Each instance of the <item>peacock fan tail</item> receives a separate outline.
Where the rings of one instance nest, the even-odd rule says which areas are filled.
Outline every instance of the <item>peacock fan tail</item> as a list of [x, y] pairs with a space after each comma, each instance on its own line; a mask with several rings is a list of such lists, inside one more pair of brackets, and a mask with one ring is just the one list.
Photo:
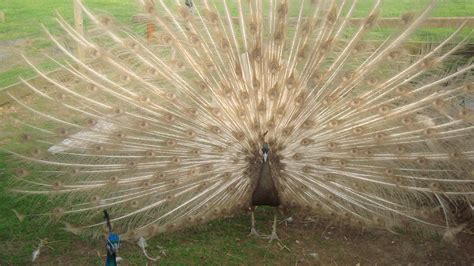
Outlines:
[[[460, 224], [457, 216], [460, 203], [471, 207], [474, 200], [474, 114], [462, 103], [473, 103], [473, 59], [455, 55], [469, 40], [459, 34], [467, 29], [464, 22], [437, 45], [425, 45], [419, 50], [408, 49], [407, 43], [436, 5], [430, 1], [422, 11], [405, 15], [381, 41], [370, 41], [378, 34], [381, 2], [376, 0], [363, 18], [352, 19], [359, 5], [358, 1], [277, 0], [197, 1], [191, 9], [182, 1], [143, 1], [131, 27], [121, 26], [108, 16], [97, 15], [81, 4], [87, 27], [83, 35], [58, 14], [57, 21], [64, 34], [44, 30], [60, 52], [46, 57], [61, 69], [49, 74], [35, 63], [36, 59], [24, 56], [24, 60], [36, 71], [44, 86], [22, 80], [33, 94], [24, 98], [8, 93], [19, 109], [11, 118], [15, 126], [5, 130], [20, 134], [4, 148], [16, 162], [14, 192], [37, 195], [38, 206], [54, 206], [46, 213], [33, 215], [65, 223], [66, 229], [74, 233], [102, 233], [104, 226], [102, 210], [109, 210], [115, 230], [126, 239], [145, 237], [203, 223], [238, 213], [250, 207], [262, 164], [262, 146], [267, 145], [271, 176], [280, 205], [310, 215], [325, 215], [331, 219], [368, 228], [409, 228], [415, 231], [443, 232]], [[156, 29], [150, 39], [132, 30], [146, 25]]]

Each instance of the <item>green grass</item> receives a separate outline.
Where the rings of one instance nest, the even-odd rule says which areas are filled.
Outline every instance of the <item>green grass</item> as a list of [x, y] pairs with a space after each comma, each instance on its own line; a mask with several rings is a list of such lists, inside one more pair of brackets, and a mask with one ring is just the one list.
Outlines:
[[[397, 236], [381, 230], [361, 231], [345, 226], [332, 225], [326, 220], [307, 225], [301, 224], [279, 225], [279, 235], [287, 249], [275, 243], [269, 243], [265, 240], [247, 237], [250, 222], [249, 215], [242, 214], [235, 217], [212, 221], [208, 224], [157, 236], [149, 240], [147, 250], [152, 257], [159, 255], [162, 247], [166, 250], [166, 256], [160, 259], [159, 265], [292, 265], [296, 263], [306, 265], [323, 264], [340, 264], [344, 265], [357, 263], [386, 265], [415, 263], [446, 264], [456, 262], [465, 263], [469, 262], [470, 247], [466, 244], [465, 252], [444, 243], [437, 238], [422, 238], [402, 232]], [[35, 197], [19, 198], [14, 194], [6, 193], [5, 154], [0, 154], [0, 213], [0, 265], [31, 265], [31, 257], [38, 244], [40, 239], [48, 238], [50, 248], [42, 248], [37, 265], [104, 265], [104, 240], [87, 239], [65, 232], [61, 224], [40, 222], [33, 217], [27, 217], [20, 223], [11, 210], [15, 209], [21, 213], [31, 212], [28, 207], [35, 203]], [[123, 242], [118, 254], [124, 259], [124, 265], [144, 265], [148, 262], [135, 242]], [[257, 227], [260, 232], [270, 233], [273, 213], [272, 208], [257, 208], [256, 213]], [[310, 256], [318, 253], [319, 261]], [[51, 206], [45, 205], [45, 209]]]
[[[302, 238], [297, 234], [281, 235], [284, 242], [292, 248], [292, 252], [281, 250], [277, 244], [268, 244], [262, 240], [246, 237], [249, 227], [249, 218], [245, 215], [214, 221], [206, 225], [156, 237], [149, 241], [151, 256], [158, 253], [157, 244], [168, 249], [168, 256], [161, 261], [163, 265], [205, 264], [293, 264], [299, 258], [295, 251], [299, 249], [295, 241]], [[41, 238], [48, 238], [51, 242], [51, 249], [45, 248], [39, 259], [45, 264], [61, 264], [61, 260], [74, 253], [73, 264], [101, 264], [102, 260], [95, 255], [97, 250], [103, 253], [103, 242], [79, 237], [61, 230], [62, 225], [53, 223], [41, 224], [32, 217], [27, 217], [21, 224], [12, 212], [12, 208], [22, 213], [32, 212], [29, 207], [38, 201], [38, 197], [20, 197], [7, 191], [10, 175], [7, 168], [7, 155], [0, 153], [0, 265], [22, 265], [29, 264], [32, 252]], [[72, 5], [70, 1], [52, 0], [0, 0], [0, 8], [5, 14], [5, 23], [0, 23], [0, 43], [10, 40], [23, 39], [34, 39], [34, 49], [28, 53], [38, 54], [43, 50], [51, 46], [45, 41], [39, 23], [49, 28], [57, 29], [54, 19], [54, 9], [72, 22]], [[106, 11], [120, 22], [127, 23], [136, 10], [134, 1], [114, 0], [83, 0], [91, 9]], [[445, 0], [439, 2], [438, 7], [433, 11], [433, 16], [466, 16], [473, 15], [474, 1], [468, 0]], [[407, 11], [421, 9], [427, 1], [395, 0], [385, 0], [383, 6], [383, 15], [387, 17], [398, 16]], [[0, 73], [0, 88], [16, 82], [18, 76], [29, 77], [33, 75], [31, 69], [20, 66]], [[143, 265], [146, 261], [134, 243], [124, 243], [121, 252], [127, 263]], [[334, 261], [348, 261], [340, 248], [346, 244], [338, 240], [318, 247], [332, 254]], [[272, 209], [258, 209], [257, 218], [260, 228], [268, 233], [272, 216]], [[434, 40], [449, 33], [452, 29], [422, 29], [423, 39]], [[364, 16], [373, 1], [360, 0], [360, 9], [356, 12], [356, 16]], [[321, 242], [321, 237], [316, 237], [311, 245]], [[46, 62], [42, 67], [48, 69], [54, 66]], [[444, 251], [445, 247], [435, 241], [435, 245]], [[44, 205], [45, 210], [54, 205]], [[369, 239], [377, 237], [369, 234]]]
[[[0, 24], [0, 46], [7, 41], [30, 39], [34, 44], [21, 48], [28, 54], [36, 57], [45, 49], [51, 46], [46, 40], [39, 24], [42, 24], [56, 32], [58, 28], [55, 18], [56, 10], [71, 23], [73, 19], [72, 1], [46, 0], [1, 0], [0, 5], [0, 11], [5, 12], [5, 22]], [[131, 20], [131, 16], [135, 14], [137, 9], [135, 1], [129, 0], [84, 0], [83, 2], [92, 10], [114, 16], [120, 23], [129, 24]], [[437, 6], [433, 12], [432, 17], [448, 17], [473, 16], [474, 1], [466, 0], [439, 0]], [[382, 13], [383, 17], [397, 17], [406, 12], [420, 10], [427, 4], [428, 0], [383, 0]], [[34, 73], [23, 65], [15, 65], [20, 62], [15, 62], [13, 68], [0, 73], [0, 88], [13, 84], [18, 81], [18, 75], [27, 78], [33, 77]], [[424, 28], [414, 35], [414, 39], [418, 41], [439, 41], [446, 37], [452, 30], [443, 28]], [[373, 0], [363, 0], [358, 2], [354, 16], [359, 17], [365, 16], [372, 6]], [[377, 38], [384, 38], [390, 33], [382, 29], [379, 34], [375, 34]], [[290, 15], [295, 16], [298, 12], [296, 6], [290, 11]], [[231, 13], [237, 14], [236, 7], [231, 4]], [[461, 36], [467, 36], [471, 30], [465, 30]], [[474, 36], [469, 37], [474, 41]]]
[[[50, 248], [42, 248], [41, 253], [38, 260], [40, 264], [55, 265], [63, 264], [86, 265], [102, 264], [104, 258], [97, 257], [97, 251], [104, 255], [104, 241], [80, 237], [64, 231], [62, 223], [48, 222], [33, 216], [27, 216], [21, 223], [16, 217], [13, 210], [23, 214], [32, 212], [31, 206], [38, 206], [38, 202], [47, 202], [46, 198], [38, 196], [31, 197], [16, 194], [9, 191], [11, 174], [14, 168], [9, 155], [0, 152], [0, 214], [0, 260], [0, 265], [25, 265], [31, 262], [32, 253], [38, 246], [40, 239], [48, 239]], [[240, 215], [236, 217], [213, 221], [209, 224], [158, 236], [148, 241], [149, 246], [148, 250], [151, 256], [159, 255], [160, 250], [157, 245], [166, 248], [167, 256], [160, 259], [160, 264], [167, 265], [183, 265], [196, 264], [205, 265], [240, 264], [258, 259], [270, 262], [278, 262], [279, 246], [269, 245], [264, 240], [246, 238], [250, 218], [246, 215]], [[142, 254], [136, 243], [123, 242], [120, 251], [120, 256], [124, 258], [126, 263], [134, 265], [143, 265], [147, 260]], [[256, 218], [260, 227], [267, 226], [262, 231], [268, 231], [271, 227], [273, 210], [264, 208], [258, 211]], [[38, 208], [33, 212], [40, 213], [54, 207], [53, 203], [47, 203]]]
[[[5, 14], [5, 22], [0, 25], [0, 41], [5, 40], [13, 40], [21, 38], [29, 38], [38, 36], [43, 32], [39, 24], [44, 24], [48, 29], [57, 28], [55, 17], [55, 11], [59, 13], [71, 23], [73, 20], [73, 9], [72, 1], [46, 0], [2, 0], [0, 3], [0, 8]], [[112, 16], [122, 23], [129, 23], [132, 15], [136, 13], [137, 9], [135, 1], [128, 0], [84, 0], [85, 5], [92, 10], [107, 14]], [[432, 14], [433, 17], [454, 17], [473, 16], [474, 2], [469, 0], [439, 0], [437, 5]], [[382, 15], [385, 17], [398, 17], [406, 12], [420, 10], [427, 4], [428, 0], [385, 0], [382, 6]], [[368, 0], [363, 0], [358, 3], [354, 16], [359, 17], [364, 17], [371, 8], [374, 1]], [[236, 8], [232, 6], [232, 14], [237, 15]], [[291, 11], [295, 16], [298, 10], [295, 9]]]
[[[24, 197], [7, 191], [9, 174], [7, 168], [7, 155], [0, 152], [0, 214], [0, 259], [0, 265], [24, 265], [30, 263], [33, 250], [37, 248], [40, 239], [48, 238], [51, 249], [44, 247], [38, 261], [42, 264], [65, 264], [84, 265], [101, 264], [104, 259], [97, 256], [97, 251], [104, 255], [104, 241], [82, 238], [62, 230], [62, 224], [50, 222], [45, 224], [33, 216], [27, 216], [23, 222], [19, 222], [12, 210], [14, 209], [20, 213], [31, 213], [30, 206], [37, 205], [38, 197]], [[166, 249], [168, 255], [159, 261], [164, 265], [183, 265], [196, 264], [205, 265], [240, 264], [251, 261], [260, 260], [270, 262], [278, 262], [280, 250], [279, 246], [267, 244], [263, 239], [247, 238], [249, 219], [248, 215], [240, 215], [236, 217], [213, 221], [209, 224], [158, 236], [148, 241], [150, 256], [159, 255], [158, 245]], [[119, 254], [125, 259], [126, 263], [143, 265], [147, 261], [135, 243], [123, 242]], [[270, 231], [273, 211], [267, 208], [263, 208], [257, 212], [256, 219], [263, 231]], [[54, 205], [46, 204], [34, 212], [44, 211]], [[284, 256], [292, 256], [289, 252]]]
[[[33, 77], [36, 73], [32, 68], [25, 66], [24, 67], [20, 67], [12, 69], [11, 70], [0, 73], [0, 89], [20, 81], [20, 77], [24, 79], [27, 79]], [[57, 66], [54, 62], [46, 61], [47, 62], [40, 63], [38, 66], [43, 70], [47, 72], [50, 71], [54, 70]]]
[[[55, 0], [2, 0], [0, 3], [0, 8], [5, 14], [5, 22], [0, 25], [0, 40], [12, 40], [20, 38], [27, 38], [40, 35], [42, 31], [38, 24], [43, 24], [48, 28], [56, 28], [55, 13], [56, 11], [70, 22], [73, 21], [73, 9], [72, 1], [68, 0], [63, 1]], [[129, 23], [132, 15], [136, 14], [137, 8], [135, 1], [129, 0], [83, 0], [87, 7], [95, 11], [99, 10], [103, 13], [113, 16], [120, 22]], [[432, 14], [433, 17], [454, 17], [473, 16], [474, 2], [469, 0], [439, 0], [437, 5]], [[383, 17], [398, 17], [404, 13], [423, 9], [429, 1], [427, 0], [384, 0], [382, 6], [382, 13]], [[362, 17], [366, 15], [371, 8], [374, 1], [370, 0], [362, 0], [357, 3], [357, 8], [354, 14], [355, 17]], [[235, 6], [232, 6], [232, 12], [235, 16], [237, 13]], [[291, 13], [290, 15], [296, 15], [297, 7]], [[173, 2], [169, 0], [167, 2]]]
[[[54, 32], [59, 32], [59, 28], [55, 18], [55, 12], [59, 13], [68, 21], [72, 24], [73, 18], [73, 8], [72, 1], [48, 0], [42, 0], [38, 1], [32, 0], [2, 0], [0, 3], [0, 11], [3, 11], [5, 15], [5, 22], [0, 24], [0, 48], [7, 43], [15, 42], [14, 44], [9, 44], [18, 46], [15, 50], [23, 50], [22, 52], [31, 57], [39, 57], [43, 51], [53, 46], [46, 38], [41, 25], [43, 25]], [[105, 1], [97, 0], [88, 0], [84, 1], [91, 10], [102, 10], [102, 14], [110, 15], [122, 23], [129, 23], [133, 14], [135, 14], [137, 8], [134, 1], [129, 1], [109, 0]], [[29, 78], [33, 77], [35, 73], [28, 67], [22, 63], [22, 59], [18, 55], [18, 59], [14, 64], [13, 68], [0, 73], [0, 88], [11, 85], [19, 81], [18, 77]], [[46, 61], [46, 69], [50, 71], [54, 64]], [[17, 42], [25, 42], [27, 39], [32, 43], [28, 45], [17, 44]]]
[[[357, 263], [390, 265], [394, 264], [423, 263], [438, 264], [474, 262], [470, 260], [471, 248], [474, 244], [473, 237], [465, 244], [457, 247], [441, 242], [439, 237], [424, 237], [400, 230], [397, 235], [391, 234], [384, 230], [366, 230], [356, 229], [344, 224], [332, 223], [322, 217], [312, 217], [320, 221], [308, 223], [301, 223], [303, 216], [293, 212], [278, 216], [280, 220], [291, 216], [297, 221], [286, 226], [280, 222], [278, 231], [283, 244], [287, 249], [276, 243], [269, 243], [265, 240], [247, 236], [250, 224], [249, 214], [239, 214], [234, 217], [211, 221], [207, 224], [156, 236], [149, 240], [147, 250], [152, 257], [159, 255], [162, 247], [166, 250], [166, 256], [160, 259], [159, 265], [292, 265], [296, 263], [306, 265], [323, 264], [340, 264], [344, 265]], [[45, 198], [20, 196], [9, 191], [11, 174], [14, 167], [14, 159], [4, 153], [0, 153], [0, 218], [0, 265], [31, 265], [32, 252], [38, 247], [40, 239], [47, 238], [50, 244], [42, 249], [38, 261], [38, 265], [104, 265], [104, 241], [77, 236], [63, 230], [63, 224], [28, 216], [20, 223], [12, 210], [14, 209], [22, 214], [44, 212], [56, 205], [48, 203]], [[147, 260], [135, 242], [122, 242], [119, 255], [123, 258], [125, 265], [145, 265]], [[262, 233], [269, 233], [274, 212], [273, 208], [258, 207], [256, 211], [257, 229]], [[47, 202], [32, 212], [31, 206], [38, 206], [38, 202]], [[310, 254], [318, 254], [319, 260], [313, 258]]]
[[[474, 2], [469, 0], [438, 0], [436, 6], [431, 15], [433, 17], [464, 17], [473, 16]], [[398, 17], [405, 13], [414, 11], [421, 10], [431, 1], [428, 0], [386, 0], [382, 2], [382, 13], [383, 17]], [[353, 16], [359, 17], [364, 16], [370, 9], [374, 1], [363, 0], [358, 2], [358, 7]]]
[[[73, 20], [73, 8], [72, 1], [50, 0], [2, 0], [0, 3], [0, 8], [5, 14], [5, 23], [0, 24], [0, 40], [12, 40], [20, 38], [28, 38], [35, 37], [43, 33], [40, 24], [45, 25], [48, 29], [57, 28], [57, 24], [55, 20], [55, 11], [59, 13], [71, 23]], [[129, 22], [131, 17], [135, 12], [136, 6], [134, 1], [106, 0], [85, 0], [84, 3], [92, 10], [98, 9], [104, 11], [108, 14], [113, 16], [122, 22]]]

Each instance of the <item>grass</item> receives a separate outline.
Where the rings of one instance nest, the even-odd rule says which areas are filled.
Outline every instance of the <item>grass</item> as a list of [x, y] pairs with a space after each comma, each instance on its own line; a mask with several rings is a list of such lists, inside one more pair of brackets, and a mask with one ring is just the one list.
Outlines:
[[[73, 20], [73, 9], [72, 1], [44, 0], [39, 1], [31, 0], [2, 0], [0, 3], [0, 10], [4, 12], [5, 16], [5, 22], [0, 24], [0, 52], [3, 45], [12, 47], [13, 52], [24, 53], [32, 57], [38, 57], [44, 51], [51, 48], [51, 43], [47, 40], [40, 24], [56, 33], [59, 28], [55, 19], [55, 12], [59, 13], [71, 23]], [[105, 14], [112, 16], [119, 21], [123, 23], [128, 23], [137, 9], [134, 1], [129, 1], [109, 0], [105, 1], [97, 0], [86, 0], [85, 2], [89, 8], [103, 10]], [[30, 78], [34, 76], [34, 72], [23, 63], [19, 56], [15, 56], [16, 60], [12, 63], [12, 67], [3, 71], [0, 69], [0, 88], [6, 87], [19, 81], [18, 77]], [[50, 67], [45, 69], [51, 69], [52, 63], [43, 63]], [[8, 53], [12, 50], [6, 50]]]
[[[159, 246], [166, 250], [166, 255], [159, 260], [160, 265], [284, 265], [297, 264], [309, 265], [320, 264], [391, 264], [426, 263], [445, 264], [474, 262], [470, 248], [474, 245], [474, 238], [461, 238], [460, 248], [441, 242], [439, 237], [424, 238], [401, 231], [398, 235], [388, 233], [384, 230], [373, 230], [367, 231], [336, 223], [331, 223], [323, 218], [313, 217], [317, 221], [305, 222], [297, 212], [280, 216], [280, 220], [291, 215], [296, 220], [287, 226], [280, 222], [278, 231], [283, 244], [269, 243], [262, 239], [247, 237], [250, 222], [249, 215], [243, 214], [228, 218], [213, 221], [205, 225], [157, 236], [149, 240], [147, 250], [152, 257], [161, 254]], [[84, 238], [62, 231], [62, 224], [52, 223], [43, 224], [33, 217], [27, 217], [20, 223], [11, 209], [16, 209], [20, 213], [27, 213], [38, 198], [32, 197], [19, 197], [6, 191], [9, 174], [7, 170], [7, 154], [0, 154], [0, 231], [0, 265], [26, 265], [31, 263], [32, 252], [36, 249], [40, 239], [48, 239], [49, 243], [48, 247], [43, 248], [37, 261], [38, 265], [101, 265], [104, 261], [104, 241]], [[119, 252], [126, 265], [145, 265], [147, 261], [136, 243], [123, 242]], [[256, 211], [257, 228], [260, 232], [270, 233], [273, 214], [273, 209], [259, 207]]]
[[[208, 224], [166, 234], [156, 236], [148, 241], [148, 251], [151, 256], [159, 256], [162, 246], [166, 251], [166, 255], [160, 259], [160, 265], [277, 265], [302, 264], [306, 265], [323, 264], [355, 264], [360, 263], [389, 265], [393, 264], [424, 263], [445, 264], [474, 262], [474, 256], [471, 251], [474, 241], [472, 236], [461, 236], [459, 247], [443, 243], [438, 236], [424, 237], [401, 230], [396, 235], [380, 229], [368, 230], [353, 227], [339, 222], [334, 223], [322, 217], [312, 216], [313, 221], [304, 220], [305, 216], [297, 212], [289, 212], [279, 216], [278, 234], [282, 240], [282, 244], [270, 243], [262, 239], [247, 237], [250, 224], [249, 215], [244, 213], [231, 217], [212, 221]], [[17, 210], [21, 214], [44, 212], [54, 207], [54, 203], [49, 203], [47, 198], [38, 196], [26, 197], [8, 191], [15, 165], [14, 158], [0, 152], [0, 219], [0, 265], [26, 265], [31, 263], [32, 252], [37, 248], [40, 240], [47, 238], [50, 243], [47, 248], [43, 248], [37, 262], [41, 265], [101, 265], [104, 260], [104, 239], [95, 240], [74, 235], [63, 230], [63, 224], [27, 216], [21, 223], [12, 210]], [[123, 242], [120, 251], [120, 256], [124, 258], [124, 265], [143, 265], [148, 262], [135, 242]], [[256, 211], [257, 228], [260, 232], [270, 233], [274, 209], [259, 206]], [[294, 218], [294, 222], [285, 227], [283, 220], [290, 216]], [[38, 206], [38, 202], [46, 202], [39, 208], [31, 211], [31, 206]]]
[[[56, 11], [70, 22], [72, 22], [73, 14], [73, 8], [72, 1], [44, 0], [39, 1], [35, 0], [3, 0], [0, 4], [0, 10], [3, 10], [5, 14], [5, 23], [0, 28], [0, 40], [12, 40], [22, 38], [27, 38], [39, 36], [42, 32], [40, 24], [44, 25], [49, 29], [58, 27], [54, 16]], [[85, 0], [84, 3], [91, 9], [99, 9], [105, 11], [122, 22], [128, 22], [136, 9], [135, 1], [105, 0], [107, 1], [95, 0]]]
[[[235, 217], [214, 221], [206, 225], [156, 237], [149, 241], [151, 256], [160, 253], [157, 244], [167, 249], [168, 253], [160, 262], [165, 265], [174, 265], [197, 264], [203, 265], [242, 264], [294, 264], [300, 262], [310, 264], [316, 263], [309, 254], [317, 253], [322, 263], [327, 264], [336, 262], [340, 264], [375, 263], [387, 264], [417, 262], [431, 262], [442, 263], [474, 261], [468, 254], [470, 245], [462, 245], [460, 250], [447, 246], [436, 239], [431, 239], [425, 244], [425, 240], [408, 234], [390, 235], [385, 232], [361, 232], [351, 228], [340, 228], [330, 229], [328, 221], [323, 220], [308, 226], [301, 222], [287, 228], [282, 226], [280, 236], [290, 250], [285, 249], [276, 244], [269, 244], [263, 240], [247, 237], [249, 222], [249, 216], [243, 214]], [[41, 264], [102, 264], [104, 257], [97, 257], [97, 252], [104, 254], [103, 241], [86, 239], [68, 233], [61, 229], [63, 225], [53, 223], [41, 224], [32, 217], [28, 217], [20, 223], [11, 209], [22, 213], [30, 212], [29, 207], [39, 198], [33, 197], [20, 197], [7, 191], [10, 175], [7, 168], [7, 155], [0, 153], [0, 221], [0, 265], [29, 265], [32, 252], [39, 243], [39, 239], [47, 238], [51, 241], [50, 248], [43, 249], [39, 260]], [[21, 0], [1, 0], [0, 8], [5, 14], [6, 23], [0, 23], [0, 44], [19, 39], [32, 39], [34, 49], [28, 53], [39, 54], [50, 47], [41, 32], [40, 23], [49, 28], [55, 28], [54, 11], [55, 9], [71, 22], [72, 14], [72, 5], [70, 1], [46, 0]], [[122, 22], [128, 22], [135, 11], [133, 1], [109, 0], [83, 0], [92, 10], [105, 10]], [[433, 16], [470, 16], [474, 7], [474, 2], [469, 0], [440, 0], [438, 7], [433, 11]], [[385, 0], [382, 14], [387, 17], [397, 16], [408, 10], [421, 8], [427, 1], [398, 0]], [[0, 73], [0, 88], [16, 82], [18, 76], [32, 77], [33, 73], [29, 68], [14, 64], [12, 68]], [[127, 264], [145, 264], [146, 260], [135, 243], [124, 243], [121, 249], [121, 254]], [[270, 231], [273, 210], [260, 207], [257, 211], [257, 220], [259, 229], [266, 232]], [[446, 35], [449, 29], [424, 29], [423, 34], [434, 39]], [[369, 8], [370, 1], [362, 0], [355, 16], [363, 16]], [[47, 69], [54, 66], [46, 63], [41, 66]], [[393, 243], [404, 243], [394, 247]], [[44, 209], [51, 207], [45, 204]]]
[[[27, 213], [36, 199], [32, 197], [16, 198], [15, 194], [7, 192], [7, 185], [6, 154], [0, 154], [0, 171], [2, 177], [0, 181], [0, 212], [3, 214], [0, 219], [0, 264], [19, 265], [27, 264], [31, 261], [32, 251], [36, 249], [40, 239], [49, 238], [51, 249], [43, 248], [38, 263], [51, 264], [55, 263], [82, 265], [101, 264], [104, 258], [98, 256], [97, 252], [104, 254], [104, 245], [102, 240], [97, 240], [84, 239], [64, 231], [61, 224], [49, 223], [45, 225], [39, 224], [34, 217], [27, 217], [23, 222], [19, 222], [12, 210], [14, 209], [20, 213]], [[278, 246], [270, 245], [258, 239], [246, 239], [249, 220], [248, 216], [241, 215], [233, 218], [214, 221], [206, 225], [156, 237], [149, 241], [149, 251], [152, 255], [160, 253], [157, 244], [167, 249], [167, 256], [162, 259], [160, 264], [167, 265], [182, 265], [197, 264], [204, 265], [241, 264], [247, 262], [259, 260], [276, 263], [282, 258], [279, 254], [281, 250]], [[120, 252], [126, 263], [143, 265], [146, 261], [136, 243], [123, 243]], [[272, 210], [264, 209], [259, 211], [256, 218], [261, 228], [264, 221], [267, 230], [271, 228]], [[284, 257], [292, 255], [288, 252]]]
[[[40, 23], [54, 31], [58, 29], [55, 19], [55, 10], [72, 23], [73, 18], [72, 1], [44, 0], [39, 1], [35, 0], [1, 0], [0, 5], [0, 11], [5, 12], [5, 22], [0, 24], [0, 53], [2, 46], [18, 46], [16, 50], [20, 52], [25, 52], [33, 57], [37, 57], [51, 45], [45, 38]], [[84, 0], [83, 2], [92, 10], [110, 15], [120, 22], [126, 24], [130, 23], [131, 17], [137, 10], [135, 1], [105, 0]], [[431, 15], [435, 17], [454, 17], [471, 16], [474, 9], [474, 2], [469, 0], [439, 0], [437, 6]], [[398, 17], [407, 11], [420, 10], [427, 4], [428, 0], [385, 0], [383, 4], [382, 13], [383, 17]], [[19, 76], [26, 78], [34, 77], [34, 73], [22, 64], [22, 59], [16, 59], [9, 69], [0, 69], [0, 88], [8, 86], [17, 82]], [[429, 28], [420, 30], [413, 38], [418, 41], [439, 41], [448, 35], [453, 30], [442, 28]], [[373, 1], [363, 0], [359, 2], [354, 16], [359, 17], [365, 16], [372, 6]], [[391, 32], [381, 29], [377, 37], [382, 38], [386, 36]], [[466, 29], [461, 36], [467, 36], [471, 31]], [[293, 9], [289, 15], [296, 15], [298, 9]], [[27, 45], [21, 44], [25, 40], [30, 40], [31, 44]], [[232, 5], [231, 12], [237, 14], [236, 8]], [[474, 36], [469, 37], [474, 41]]]

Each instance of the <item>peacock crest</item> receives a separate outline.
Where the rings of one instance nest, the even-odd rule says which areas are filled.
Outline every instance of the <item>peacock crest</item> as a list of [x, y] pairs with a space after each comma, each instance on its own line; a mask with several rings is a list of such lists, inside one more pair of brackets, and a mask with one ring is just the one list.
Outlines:
[[380, 42], [370, 41], [377, 27], [382, 2], [376, 0], [363, 19], [353, 20], [358, 1], [198, 1], [192, 5], [141, 0], [141, 12], [134, 17], [134, 27], [152, 26], [155, 30], [148, 39], [117, 23], [110, 17], [97, 15], [81, 4], [81, 8], [89, 22], [84, 35], [58, 15], [57, 20], [65, 34], [57, 35], [44, 28], [45, 32], [63, 55], [47, 57], [61, 69], [49, 74], [27, 57], [23, 57], [45, 82], [43, 87], [22, 80], [34, 94], [25, 99], [8, 93], [20, 108], [11, 118], [16, 126], [7, 132], [21, 132], [12, 145], [2, 148], [21, 161], [15, 171], [14, 192], [45, 195], [38, 204], [53, 200], [58, 206], [43, 215], [47, 218], [64, 222], [70, 232], [103, 232], [102, 210], [109, 209], [115, 229], [126, 239], [136, 239], [203, 223], [243, 211], [254, 205], [273, 205], [326, 216], [358, 226], [390, 228], [397, 227], [438, 231], [457, 225], [456, 208], [460, 203], [472, 206], [474, 191], [473, 163], [474, 155], [473, 112], [462, 104], [473, 102], [473, 59], [455, 55], [468, 41], [460, 37], [465, 22], [438, 44], [411, 51], [406, 43], [427, 17], [436, 3], [431, 1], [420, 13], [403, 16], [400, 24]]

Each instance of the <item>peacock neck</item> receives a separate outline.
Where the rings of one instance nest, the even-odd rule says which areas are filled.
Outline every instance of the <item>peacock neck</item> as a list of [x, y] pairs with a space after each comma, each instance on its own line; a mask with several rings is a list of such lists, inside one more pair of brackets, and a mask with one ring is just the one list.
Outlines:
[[271, 172], [271, 168], [268, 157], [261, 163], [260, 171], [256, 185], [252, 195], [252, 205], [255, 206], [267, 205], [268, 206], [279, 206], [280, 202], [279, 198]]
[[116, 258], [116, 254], [113, 254], [107, 253], [106, 262], [105, 266], [117, 266]]

